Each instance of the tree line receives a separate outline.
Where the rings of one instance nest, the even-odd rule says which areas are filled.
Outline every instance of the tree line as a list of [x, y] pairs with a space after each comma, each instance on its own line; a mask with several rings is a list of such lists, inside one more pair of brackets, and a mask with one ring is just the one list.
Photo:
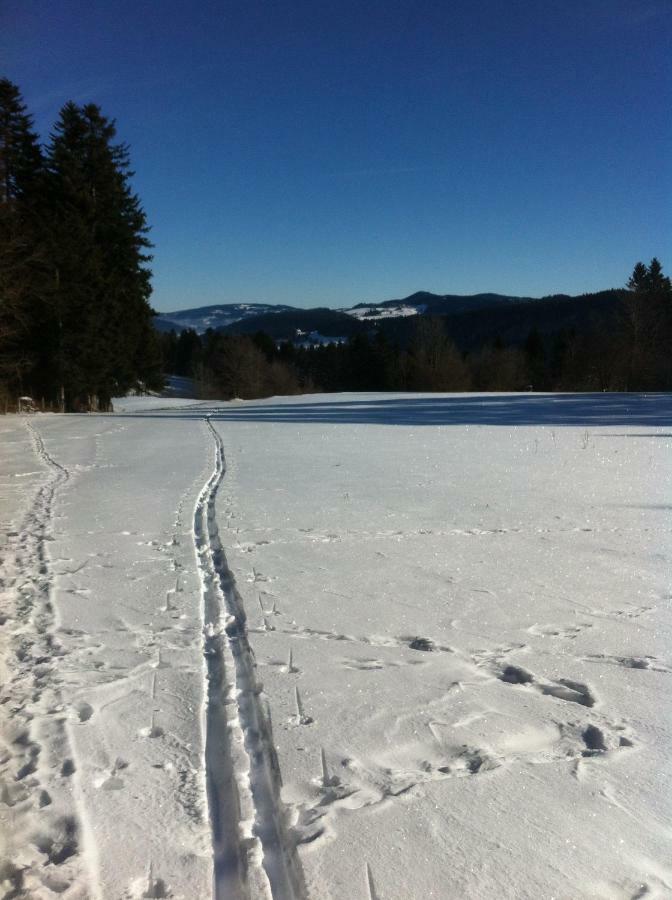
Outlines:
[[207, 398], [248, 398], [319, 391], [622, 391], [672, 390], [672, 285], [655, 257], [648, 266], [638, 262], [628, 283], [628, 290], [613, 314], [588, 330], [563, 329], [543, 334], [533, 327], [522, 343], [505, 345], [498, 337], [469, 352], [461, 351], [451, 337], [449, 318], [420, 316], [410, 325], [410, 338], [404, 346], [390, 340], [382, 329], [351, 337], [348, 341], [320, 346], [295, 346], [290, 342], [278, 342], [261, 331], [251, 336], [208, 331], [202, 336], [191, 330], [160, 335], [165, 371], [195, 379], [200, 396]]
[[142, 205], [132, 189], [128, 147], [116, 141], [115, 124], [94, 104], [65, 103], [45, 146], [40, 144], [18, 87], [5, 78], [0, 79], [0, 401], [6, 406], [26, 394], [47, 408], [73, 411], [109, 408], [111, 397], [139, 387], [157, 389], [163, 385], [161, 352], [152, 321], [148, 226]]

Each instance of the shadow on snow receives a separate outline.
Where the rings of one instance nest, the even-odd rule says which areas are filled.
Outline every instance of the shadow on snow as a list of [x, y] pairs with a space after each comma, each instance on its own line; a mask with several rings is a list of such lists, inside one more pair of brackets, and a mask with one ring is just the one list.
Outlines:
[[[388, 397], [384, 394], [335, 394], [333, 399], [312, 399], [307, 395], [300, 399], [288, 398], [218, 404], [206, 402], [173, 411], [156, 409], [145, 412], [119, 413], [123, 417], [198, 419], [209, 416], [215, 421], [266, 423], [367, 424], [415, 426], [468, 425], [497, 426], [617, 426], [668, 427], [672, 422], [672, 393], [624, 394], [600, 393], [596, 394], [440, 395], [395, 395]], [[652, 437], [632, 433], [632, 437]]]

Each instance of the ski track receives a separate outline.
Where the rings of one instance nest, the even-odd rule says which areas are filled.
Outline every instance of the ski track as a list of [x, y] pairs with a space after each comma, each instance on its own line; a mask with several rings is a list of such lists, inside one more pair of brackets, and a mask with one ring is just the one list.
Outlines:
[[223, 442], [208, 417], [204, 419], [215, 448], [215, 468], [198, 497], [194, 515], [194, 541], [201, 579], [206, 689], [202, 719], [205, 735], [205, 767], [206, 789], [213, 844], [213, 894], [216, 900], [302, 900], [307, 897], [295, 843], [280, 796], [281, 778], [271, 730], [270, 713], [257, 681], [255, 657], [248, 641], [245, 611], [221, 543], [216, 518], [216, 500], [226, 469]]
[[85, 826], [75, 758], [60, 687], [59, 659], [65, 654], [56, 637], [57, 620], [53, 602], [54, 572], [47, 550], [56, 495], [70, 478], [69, 470], [50, 455], [37, 429], [25, 422], [35, 454], [50, 474], [39, 488], [18, 532], [10, 532], [9, 555], [4, 567], [3, 588], [13, 590], [15, 600], [6, 620], [11, 622], [11, 646], [14, 657], [14, 674], [1, 689], [0, 702], [8, 742], [0, 757], [0, 804], [8, 808], [11, 833], [7, 859], [0, 854], [1, 877], [10, 890], [5, 897], [20, 898], [66, 892], [70, 898], [99, 898], [99, 887], [89, 865], [97, 857]]

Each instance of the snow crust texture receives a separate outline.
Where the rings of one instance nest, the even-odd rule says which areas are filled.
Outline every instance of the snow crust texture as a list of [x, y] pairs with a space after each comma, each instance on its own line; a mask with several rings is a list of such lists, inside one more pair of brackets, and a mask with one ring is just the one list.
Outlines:
[[666, 395], [320, 395], [223, 404], [156, 398], [117, 400], [115, 415], [5, 417], [0, 423], [0, 580], [0, 898], [232, 898], [236, 900], [413, 900], [423, 898], [671, 898], [672, 619], [670, 609], [672, 400]]

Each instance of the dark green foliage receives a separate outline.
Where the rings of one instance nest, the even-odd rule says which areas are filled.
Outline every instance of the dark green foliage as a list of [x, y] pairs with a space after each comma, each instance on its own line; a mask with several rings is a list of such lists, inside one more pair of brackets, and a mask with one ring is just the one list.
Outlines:
[[5, 204], [32, 196], [37, 188], [42, 168], [42, 156], [36, 136], [32, 130], [32, 122], [21, 97], [19, 89], [6, 78], [1, 78], [0, 83], [0, 203]]
[[[98, 106], [67, 103], [61, 111], [43, 158], [18, 98], [18, 91], [7, 80], [0, 83], [0, 162], [3, 251], [0, 261], [0, 297], [3, 316], [17, 295], [25, 296], [20, 305], [25, 322], [19, 341], [21, 358], [20, 385], [7, 379], [10, 389], [19, 389], [66, 409], [106, 409], [112, 396], [136, 387], [159, 388], [162, 384], [162, 357], [149, 303], [151, 293], [146, 216], [130, 186], [128, 149], [115, 142], [115, 123], [103, 116]], [[19, 246], [13, 234], [8, 241], [6, 222], [8, 216], [23, 243]], [[18, 270], [13, 259], [20, 250], [26, 262]]]
[[38, 238], [36, 205], [43, 174], [43, 161], [36, 135], [32, 132], [32, 124], [17, 87], [6, 79], [0, 79], [0, 389], [5, 395], [21, 393], [25, 376], [34, 362], [32, 311], [40, 306], [44, 291], [44, 249]]
[[276, 348], [275, 343], [271, 337], [262, 331], [256, 331], [252, 338], [253, 344], [263, 353], [266, 360], [270, 362], [276, 356]]
[[176, 342], [175, 353], [175, 367], [168, 370], [176, 374], [188, 377], [197, 377], [202, 362], [201, 357], [201, 343], [199, 338], [195, 331], [188, 329], [181, 333]]
[[648, 267], [641, 262], [637, 263], [628, 282], [629, 293], [625, 301], [621, 327], [621, 360], [624, 370], [622, 378], [624, 390], [672, 389], [672, 284], [669, 277], [664, 275], [659, 261], [654, 257]]
[[265, 314], [238, 321], [223, 330], [233, 333], [253, 334], [262, 331], [275, 339], [286, 339], [288, 335], [294, 336], [298, 330], [309, 332], [316, 331], [323, 335], [334, 337], [347, 337], [360, 333], [363, 329], [358, 320], [340, 311], [324, 308], [300, 310], [296, 309]]
[[114, 144], [115, 127], [94, 104], [81, 107], [69, 102], [62, 110], [47, 150], [47, 219], [50, 224], [55, 283], [52, 306], [58, 339], [55, 355], [68, 407], [84, 406], [92, 394], [104, 409], [114, 393], [124, 393], [139, 382], [156, 384], [160, 377], [156, 370], [158, 357], [151, 344], [150, 277], [146, 218], [138, 199], [129, 188], [129, 167], [127, 147]]

